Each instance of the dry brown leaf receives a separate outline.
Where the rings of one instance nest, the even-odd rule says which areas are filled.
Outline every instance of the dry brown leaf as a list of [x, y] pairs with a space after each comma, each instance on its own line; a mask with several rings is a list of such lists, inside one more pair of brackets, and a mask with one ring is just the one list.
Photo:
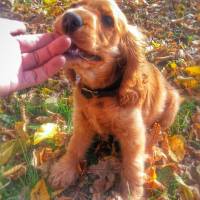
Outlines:
[[92, 194], [97, 196], [94, 198], [98, 199], [98, 195], [107, 191], [113, 186], [116, 179], [116, 174], [119, 173], [120, 167], [120, 163], [116, 158], [112, 157], [108, 157], [107, 160], [105, 157], [105, 160], [100, 160], [97, 165], [93, 165], [89, 168], [88, 173], [91, 173], [98, 176], [98, 179], [95, 180], [94, 183], [91, 188]]
[[110, 173], [108, 174], [104, 177], [100, 177], [100, 179], [95, 180], [95, 181], [92, 186], [92, 191], [95, 193], [103, 193], [109, 190], [114, 184], [116, 178], [115, 174]]
[[35, 167], [38, 167], [48, 161], [56, 158], [60, 155], [61, 151], [60, 150], [56, 150], [54, 151], [50, 148], [46, 147], [44, 148], [40, 147], [42, 148], [35, 149], [33, 152], [33, 160], [32, 162]]
[[4, 175], [7, 179], [8, 178], [15, 180], [22, 176], [26, 173], [27, 169], [26, 165], [22, 164], [18, 164], [20, 165], [17, 165], [8, 170], [3, 173], [3, 177]]
[[103, 176], [110, 172], [114, 173], [118, 173], [120, 171], [121, 165], [120, 161], [113, 157], [106, 157], [108, 158], [104, 158], [104, 159], [99, 161], [97, 165], [93, 165], [88, 169], [88, 173], [91, 173], [99, 176]]

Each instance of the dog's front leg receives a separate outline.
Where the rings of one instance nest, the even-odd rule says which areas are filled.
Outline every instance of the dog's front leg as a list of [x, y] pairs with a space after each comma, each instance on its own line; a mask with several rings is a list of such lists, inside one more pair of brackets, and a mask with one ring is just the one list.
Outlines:
[[49, 181], [52, 187], [57, 188], [65, 188], [69, 186], [71, 184], [77, 179], [79, 172], [78, 170], [79, 162], [84, 157], [94, 135], [92, 130], [90, 128], [89, 124], [84, 120], [77, 117], [75, 117], [74, 126], [74, 132], [72, 138], [71, 138], [68, 146], [67, 151], [59, 161], [53, 165], [50, 172]]
[[[143, 123], [142, 116], [139, 110], [136, 110], [129, 116], [125, 118], [125, 116], [121, 115], [121, 124], [123, 128], [119, 127], [119, 131], [117, 137], [119, 138], [120, 146], [121, 146], [122, 160], [121, 182], [123, 199], [126, 200], [138, 200], [142, 199], [143, 194], [144, 164], [145, 142], [145, 127]], [[126, 123], [126, 126], [122, 125]]]

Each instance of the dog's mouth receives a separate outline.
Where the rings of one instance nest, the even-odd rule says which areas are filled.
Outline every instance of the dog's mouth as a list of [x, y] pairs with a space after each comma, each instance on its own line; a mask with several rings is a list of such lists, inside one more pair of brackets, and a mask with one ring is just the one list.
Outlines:
[[80, 58], [87, 61], [100, 61], [102, 60], [100, 56], [93, 54], [90, 53], [86, 51], [79, 48], [76, 44], [72, 43], [71, 46], [64, 54], [67, 58], [73, 59]]

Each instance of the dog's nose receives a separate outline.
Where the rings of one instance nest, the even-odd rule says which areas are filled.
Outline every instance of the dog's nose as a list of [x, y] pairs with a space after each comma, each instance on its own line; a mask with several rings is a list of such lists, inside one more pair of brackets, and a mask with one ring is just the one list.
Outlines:
[[81, 17], [77, 14], [70, 12], [66, 13], [63, 17], [63, 21], [62, 24], [64, 32], [67, 33], [72, 33], [76, 31], [78, 29], [83, 25], [83, 21]]

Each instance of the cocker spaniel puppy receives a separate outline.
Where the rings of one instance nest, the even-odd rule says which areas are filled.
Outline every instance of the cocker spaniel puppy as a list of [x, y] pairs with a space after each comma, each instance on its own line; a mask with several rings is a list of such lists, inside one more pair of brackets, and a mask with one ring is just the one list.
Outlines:
[[105, 135], [106, 134], [113, 134], [119, 141], [121, 148], [122, 159], [121, 182], [123, 199], [141, 199], [143, 195], [143, 178], [144, 164], [145, 142], [145, 132], [154, 122], [158, 122], [164, 130], [173, 123], [180, 104], [180, 99], [176, 90], [171, 86], [167, 82], [157, 68], [147, 61], [143, 52], [142, 43], [142, 36], [139, 32], [136, 27], [129, 25], [125, 16], [116, 4], [114, 0], [82, 0], [77, 3], [72, 5], [65, 13], [56, 20], [55, 29], [58, 33], [69, 35], [72, 41], [71, 47], [66, 54], [68, 62], [66, 72], [67, 76], [74, 84], [75, 88], [73, 92], [74, 96], [74, 112], [73, 116], [74, 132], [65, 155], [52, 167], [49, 179], [53, 187], [67, 187], [78, 178], [78, 171], [77, 167], [80, 160], [84, 158], [85, 153], [90, 145], [95, 134]]

